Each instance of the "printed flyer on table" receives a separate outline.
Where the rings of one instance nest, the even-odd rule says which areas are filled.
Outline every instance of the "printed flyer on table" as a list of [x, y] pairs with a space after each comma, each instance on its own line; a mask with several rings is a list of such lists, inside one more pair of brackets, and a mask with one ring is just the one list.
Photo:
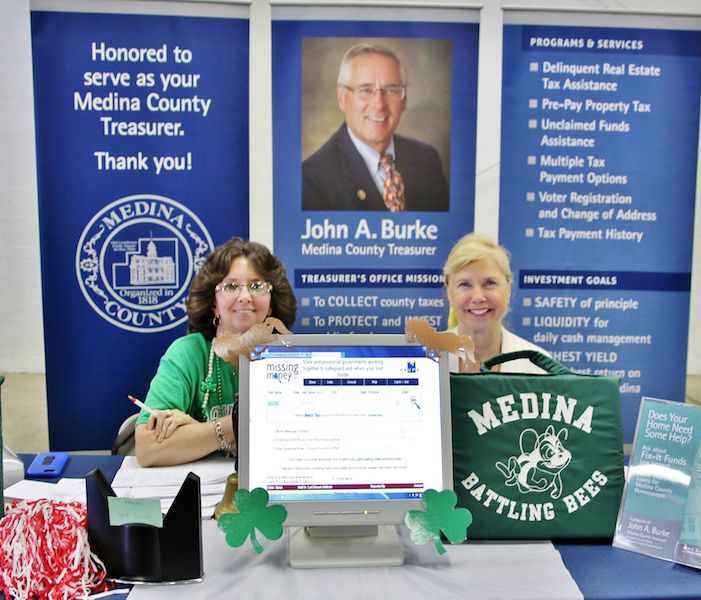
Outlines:
[[642, 399], [635, 442], [614, 541], [614, 546], [695, 567], [701, 568], [701, 437], [701, 409], [695, 406], [651, 398]]

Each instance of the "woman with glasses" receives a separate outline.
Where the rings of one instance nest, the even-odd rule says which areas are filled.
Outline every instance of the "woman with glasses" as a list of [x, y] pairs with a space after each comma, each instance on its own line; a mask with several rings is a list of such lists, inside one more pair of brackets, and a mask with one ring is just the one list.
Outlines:
[[207, 258], [193, 281], [187, 301], [188, 335], [175, 340], [163, 356], [146, 398], [146, 405], [153, 413], [143, 410], [138, 418], [135, 435], [137, 457], [141, 466], [162, 466], [187, 463], [218, 450], [231, 456], [236, 444], [232, 417], [238, 388], [238, 370], [236, 366], [220, 359], [212, 349], [212, 339], [225, 332], [242, 333], [271, 315], [291, 328], [296, 316], [296, 301], [282, 262], [263, 245], [235, 237], [215, 249]]

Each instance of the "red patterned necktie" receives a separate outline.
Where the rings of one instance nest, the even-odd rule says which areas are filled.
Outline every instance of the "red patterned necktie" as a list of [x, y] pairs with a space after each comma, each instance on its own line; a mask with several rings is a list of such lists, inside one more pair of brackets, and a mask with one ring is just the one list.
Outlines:
[[394, 212], [399, 212], [405, 210], [404, 184], [402, 176], [394, 166], [392, 155], [386, 153], [381, 156], [379, 164], [386, 172], [386, 176], [383, 183], [383, 199], [389, 211]]

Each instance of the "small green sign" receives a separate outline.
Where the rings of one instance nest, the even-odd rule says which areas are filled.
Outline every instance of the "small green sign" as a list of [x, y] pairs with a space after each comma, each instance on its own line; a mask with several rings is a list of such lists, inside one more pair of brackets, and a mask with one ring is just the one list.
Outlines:
[[118, 526], [126, 524], [144, 524], [153, 526], [159, 528], [163, 528], [163, 516], [161, 510], [160, 500], [152, 498], [127, 498], [111, 496], [108, 499], [108, 507], [110, 523], [111, 526]]

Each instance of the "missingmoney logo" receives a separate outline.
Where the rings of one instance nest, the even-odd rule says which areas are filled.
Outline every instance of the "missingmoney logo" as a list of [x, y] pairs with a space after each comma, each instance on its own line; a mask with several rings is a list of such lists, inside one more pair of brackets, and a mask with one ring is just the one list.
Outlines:
[[145, 194], [125, 197], [113, 202], [94, 215], [82, 232], [76, 251], [76, 273], [83, 295], [98, 315], [119, 328], [135, 332], [161, 332], [175, 327], [187, 321], [186, 299], [190, 284], [213, 246], [211, 237], [198, 217], [182, 204], [162, 196]]
[[268, 380], [276, 380], [280, 383], [289, 383], [292, 379], [297, 377], [299, 373], [299, 364], [294, 362], [278, 362], [270, 360], [266, 366], [266, 375]]

